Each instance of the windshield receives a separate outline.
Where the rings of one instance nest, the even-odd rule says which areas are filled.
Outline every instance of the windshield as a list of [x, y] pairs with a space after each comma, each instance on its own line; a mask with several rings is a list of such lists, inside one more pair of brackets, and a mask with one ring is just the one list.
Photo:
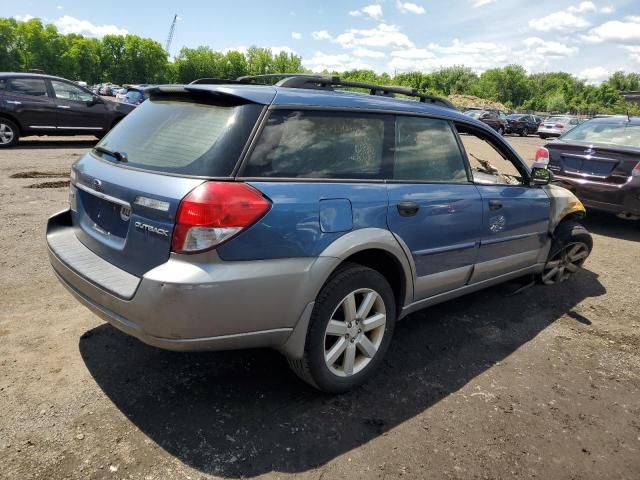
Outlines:
[[[144, 102], [120, 122], [97, 146], [119, 153], [127, 158], [126, 165], [151, 170], [198, 176], [217, 177], [230, 175], [257, 119], [261, 106], [253, 104], [233, 105], [222, 105], [194, 102], [184, 98], [172, 98], [152, 99]], [[104, 159], [116, 162], [112, 155], [96, 151]]]
[[573, 141], [594, 144], [605, 144], [637, 148], [640, 148], [640, 125], [626, 122], [620, 123], [610, 123], [586, 122], [573, 129], [562, 137], [563, 140]]
[[571, 117], [555, 116], [554, 117], [550, 117], [544, 121], [546, 122], [553, 123], [568, 123], [571, 119]]
[[524, 119], [525, 117], [524, 115], [512, 114], [507, 116], [508, 119], [517, 120]]
[[482, 113], [484, 113], [483, 111], [475, 110], [471, 110], [466, 112], [465, 113], [465, 114], [473, 118], [479, 118]]

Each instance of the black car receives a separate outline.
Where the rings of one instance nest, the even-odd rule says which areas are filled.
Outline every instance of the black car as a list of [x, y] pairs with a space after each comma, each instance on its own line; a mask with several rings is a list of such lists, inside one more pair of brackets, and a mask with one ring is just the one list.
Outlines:
[[539, 123], [533, 115], [527, 114], [511, 114], [506, 117], [507, 123], [507, 133], [513, 133], [518, 134], [521, 136], [526, 136], [530, 134], [534, 134], [537, 132]]
[[539, 148], [536, 154], [536, 162], [541, 165], [548, 164], [548, 169], [553, 172], [557, 182], [575, 193], [587, 208], [609, 212], [627, 219], [640, 219], [640, 117], [616, 116], [615, 117], [597, 118], [582, 123], [563, 135], [557, 140]]
[[94, 94], [89, 90], [63, 78], [47, 75], [24, 73], [0, 73], [0, 148], [14, 146], [18, 141], [20, 136], [37, 135], [94, 135], [100, 139], [105, 134], [135, 107], [129, 105], [107, 101]]

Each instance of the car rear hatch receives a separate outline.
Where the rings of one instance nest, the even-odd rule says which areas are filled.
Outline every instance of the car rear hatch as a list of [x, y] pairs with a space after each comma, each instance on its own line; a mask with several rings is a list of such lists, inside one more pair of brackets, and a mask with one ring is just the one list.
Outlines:
[[151, 98], [130, 114], [87, 154], [73, 166], [70, 199], [76, 236], [86, 247], [110, 263], [134, 275], [140, 276], [168, 259], [171, 251], [172, 234], [180, 202], [188, 193], [210, 178], [231, 180], [238, 161], [266, 104], [270, 103], [274, 95], [273, 89], [266, 87], [192, 86], [183, 87], [169, 86], [150, 89]]
[[626, 150], [620, 147], [616, 147], [578, 144], [574, 143], [566, 143], [561, 140], [549, 144], [545, 147], [549, 150], [549, 169], [559, 175], [569, 178], [583, 179], [606, 184], [619, 185], [627, 182], [633, 169], [638, 162], [638, 153], [631, 150]]

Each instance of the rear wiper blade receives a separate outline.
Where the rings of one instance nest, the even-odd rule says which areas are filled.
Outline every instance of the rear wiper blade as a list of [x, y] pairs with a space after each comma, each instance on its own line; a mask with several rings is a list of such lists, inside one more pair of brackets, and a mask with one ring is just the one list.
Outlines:
[[122, 162], [127, 162], [128, 160], [127, 154], [124, 152], [114, 151], [102, 146], [95, 146], [94, 149], [95, 150], [101, 153], [103, 153], [111, 156]]

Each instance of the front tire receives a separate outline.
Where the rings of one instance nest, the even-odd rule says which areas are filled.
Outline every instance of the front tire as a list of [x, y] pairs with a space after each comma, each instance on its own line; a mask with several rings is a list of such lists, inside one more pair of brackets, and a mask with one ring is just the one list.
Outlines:
[[564, 282], [580, 270], [592, 250], [593, 242], [591, 235], [582, 225], [574, 221], [565, 221], [559, 225], [554, 233], [555, 237], [542, 273], [537, 276], [537, 282], [546, 285], [553, 285]]
[[14, 146], [18, 143], [20, 134], [18, 126], [13, 122], [9, 120], [4, 118], [0, 118], [0, 148], [8, 148]]
[[527, 137], [529, 134], [529, 132], [527, 128], [526, 127], [521, 131], [520, 136], [523, 137]]
[[502, 128], [504, 127], [498, 127], [497, 132], [499, 135], [503, 136], [505, 133], [504, 129]]
[[396, 313], [394, 294], [385, 277], [375, 270], [356, 264], [347, 264], [332, 276], [319, 293], [312, 313], [307, 334], [303, 358], [299, 360], [289, 359], [289, 363], [294, 372], [303, 380], [319, 390], [329, 393], [342, 393], [362, 384], [375, 371], [382, 360], [389, 346], [395, 325]]

